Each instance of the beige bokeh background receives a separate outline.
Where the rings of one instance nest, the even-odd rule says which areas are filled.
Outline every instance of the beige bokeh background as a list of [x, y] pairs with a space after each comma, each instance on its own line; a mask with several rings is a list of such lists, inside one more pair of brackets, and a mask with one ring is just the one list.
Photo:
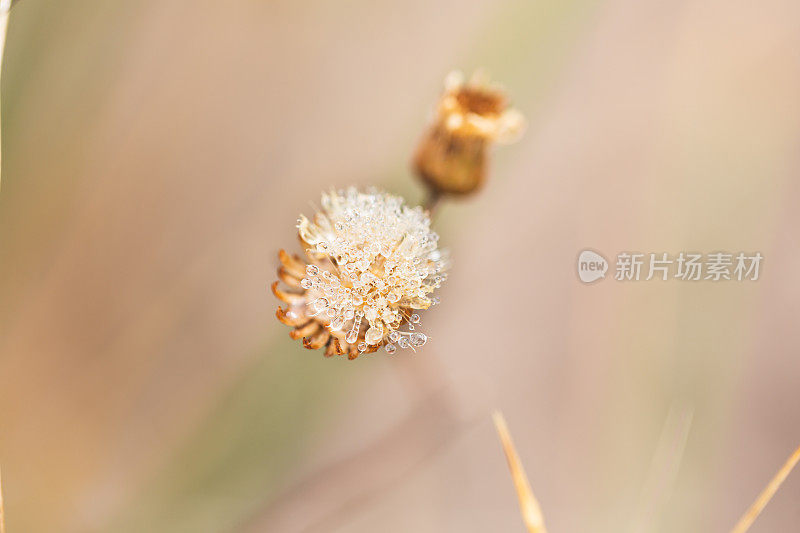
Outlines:
[[[334, 2], [164, 0], [132, 2], [22, 0], [12, 13], [3, 76], [3, 178], [0, 196], [0, 456], [9, 532], [416, 531], [523, 531], [514, 494], [488, 413], [497, 406], [504, 411], [552, 532], [727, 531], [800, 439], [800, 281], [800, 210], [800, 4], [791, 0], [684, 2], [613, 0]], [[436, 223], [455, 260], [440, 306], [424, 318], [431, 341], [420, 354], [332, 361], [302, 349], [273, 318], [277, 303], [269, 292], [279, 248], [295, 246], [294, 222], [330, 186], [377, 184], [419, 202], [423, 192], [411, 179], [407, 162], [449, 69], [481, 67], [503, 82], [531, 125], [520, 143], [497, 150], [490, 184], [479, 197], [443, 208]], [[587, 246], [613, 257], [617, 252], [760, 251], [765, 257], [761, 280], [741, 283], [613, 282], [583, 286], [573, 273], [576, 255]], [[800, 474], [789, 479], [752, 532], [800, 530]], [[669, 412], [694, 414], [674, 484], [652, 458], [660, 442], [671, 442]]]

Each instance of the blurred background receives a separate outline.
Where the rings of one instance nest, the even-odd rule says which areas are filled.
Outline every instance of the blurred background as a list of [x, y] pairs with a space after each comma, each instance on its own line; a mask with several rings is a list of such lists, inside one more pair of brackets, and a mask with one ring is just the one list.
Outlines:
[[[503, 409], [551, 532], [728, 531], [800, 440], [800, 281], [800, 237], [800, 4], [794, 0], [686, 2], [611, 0], [335, 2], [165, 0], [130, 2], [21, 0], [12, 11], [3, 75], [3, 176], [0, 197], [0, 462], [9, 532], [358, 532], [523, 531], [517, 501], [489, 414]], [[455, 262], [440, 305], [424, 319], [431, 340], [420, 353], [331, 360], [301, 348], [274, 317], [278, 302], [268, 291], [282, 246], [298, 252], [294, 225], [328, 187], [376, 184], [419, 203], [424, 193], [409, 172], [409, 160], [450, 70], [480, 67], [502, 82], [531, 125], [520, 143], [496, 150], [488, 188], [469, 200], [444, 205], [435, 223]], [[618, 252], [759, 251], [765, 256], [758, 282], [603, 282], [583, 286], [575, 275], [575, 257], [587, 246], [614, 258]], [[753, 532], [800, 531], [800, 476], [795, 472], [755, 524]]]

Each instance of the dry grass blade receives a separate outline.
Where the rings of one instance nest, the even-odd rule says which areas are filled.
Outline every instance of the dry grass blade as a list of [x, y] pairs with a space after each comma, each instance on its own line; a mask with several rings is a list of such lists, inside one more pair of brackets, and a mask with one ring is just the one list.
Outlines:
[[780, 487], [783, 482], [800, 459], [800, 447], [798, 447], [772, 479], [732, 530], [732, 533], [743, 533], [747, 531]]
[[526, 474], [515, 448], [505, 420], [501, 412], [495, 410], [493, 418], [508, 464], [518, 497], [523, 520], [530, 533], [546, 533], [543, 517], [540, 506], [533, 493]]

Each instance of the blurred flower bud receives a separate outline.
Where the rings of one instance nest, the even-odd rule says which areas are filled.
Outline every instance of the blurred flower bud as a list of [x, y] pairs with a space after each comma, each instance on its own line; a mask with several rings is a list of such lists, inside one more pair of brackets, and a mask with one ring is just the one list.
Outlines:
[[509, 109], [504, 90], [496, 84], [492, 84], [478, 71], [467, 82], [461, 73], [453, 72], [445, 79], [445, 90], [437, 107], [435, 118], [420, 142], [414, 160], [414, 168], [435, 197], [444, 194], [463, 195], [477, 190], [485, 181], [489, 146], [492, 142], [509, 143], [518, 139], [525, 129], [525, 120], [516, 109]]

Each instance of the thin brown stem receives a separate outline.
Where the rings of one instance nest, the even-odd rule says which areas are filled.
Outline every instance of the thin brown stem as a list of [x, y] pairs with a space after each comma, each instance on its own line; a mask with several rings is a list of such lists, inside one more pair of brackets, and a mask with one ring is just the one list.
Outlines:
[[429, 188], [427, 198], [423, 204], [423, 208], [428, 214], [431, 219], [433, 218], [439, 206], [443, 196], [440, 192], [433, 189], [434, 188]]

